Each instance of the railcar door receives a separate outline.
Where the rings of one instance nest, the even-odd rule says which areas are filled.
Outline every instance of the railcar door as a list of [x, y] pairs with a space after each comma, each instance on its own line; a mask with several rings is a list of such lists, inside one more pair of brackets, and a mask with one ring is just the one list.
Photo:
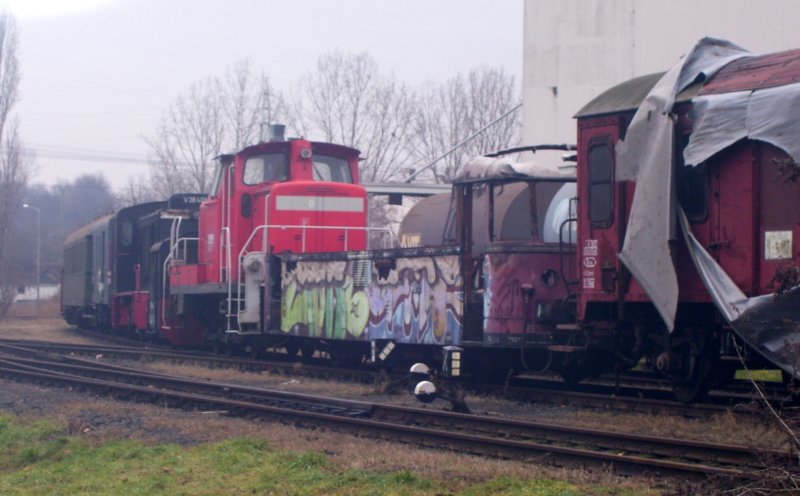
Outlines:
[[457, 207], [457, 218], [460, 223], [459, 234], [459, 244], [462, 249], [462, 279], [464, 283], [464, 307], [463, 340], [481, 343], [483, 339], [484, 315], [484, 255], [486, 232], [486, 184], [465, 184], [456, 186]]

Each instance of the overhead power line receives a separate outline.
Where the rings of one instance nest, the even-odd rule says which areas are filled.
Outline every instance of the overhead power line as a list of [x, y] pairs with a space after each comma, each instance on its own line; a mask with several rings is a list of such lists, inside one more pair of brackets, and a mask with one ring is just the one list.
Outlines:
[[[39, 145], [37, 146], [29, 146], [23, 147], [22, 153], [27, 156], [60, 160], [65, 160], [89, 162], [114, 163], [136, 164], [147, 165], [158, 163], [160, 161], [141, 155], [101, 150], [95, 150], [45, 145]], [[179, 165], [190, 165], [187, 163], [179, 163]]]

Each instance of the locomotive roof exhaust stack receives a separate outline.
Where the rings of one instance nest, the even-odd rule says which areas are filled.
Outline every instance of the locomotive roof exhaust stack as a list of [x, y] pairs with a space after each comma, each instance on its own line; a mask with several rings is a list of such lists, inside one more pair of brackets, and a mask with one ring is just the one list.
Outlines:
[[[281, 142], [286, 141], [285, 136], [285, 130], [286, 126], [282, 124], [267, 124], [262, 122], [260, 125], [259, 143], [272, 142]], [[265, 126], [267, 135], [265, 140]]]
[[281, 142], [285, 141], [285, 130], [286, 126], [282, 124], [270, 124], [268, 127], [268, 142]]

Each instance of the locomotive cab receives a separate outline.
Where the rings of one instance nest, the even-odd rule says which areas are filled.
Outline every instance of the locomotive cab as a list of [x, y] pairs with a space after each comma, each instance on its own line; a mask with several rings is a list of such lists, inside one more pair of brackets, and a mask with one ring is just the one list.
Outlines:
[[210, 196], [200, 206], [198, 239], [194, 240], [178, 240], [177, 243], [196, 244], [197, 263], [191, 264], [172, 259], [169, 269], [171, 295], [175, 295], [178, 314], [202, 313], [207, 328], [202, 332], [216, 340], [230, 341], [229, 337], [263, 333], [278, 325], [278, 307], [273, 298], [279, 297], [280, 265], [273, 255], [284, 253], [309, 253], [365, 250], [367, 242], [366, 190], [358, 183], [358, 150], [333, 144], [312, 142], [302, 139], [285, 140], [280, 139], [248, 147], [235, 154], [219, 156]]
[[234, 155], [219, 156], [211, 194], [201, 206], [200, 220], [199, 263], [205, 270], [205, 278], [198, 276], [198, 283], [238, 282], [240, 276], [236, 258], [250, 252], [274, 253], [291, 252], [297, 253], [360, 250], [366, 249], [366, 192], [358, 183], [358, 150], [335, 145], [297, 140], [265, 143], [249, 147]]

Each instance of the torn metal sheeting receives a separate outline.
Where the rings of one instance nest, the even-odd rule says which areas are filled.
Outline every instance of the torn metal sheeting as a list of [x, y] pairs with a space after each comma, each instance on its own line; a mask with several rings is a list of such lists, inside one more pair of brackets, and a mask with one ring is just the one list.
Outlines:
[[645, 98], [631, 121], [624, 140], [617, 143], [617, 180], [631, 180], [637, 182], [622, 251], [618, 256], [646, 291], [670, 331], [674, 328], [674, 321], [678, 299], [678, 282], [668, 242], [676, 237], [674, 211], [677, 204], [673, 181], [674, 122], [670, 113], [679, 92], [696, 81], [710, 79], [717, 70], [732, 61], [750, 54], [736, 45], [723, 40], [704, 38], [677, 64], [658, 81]]

